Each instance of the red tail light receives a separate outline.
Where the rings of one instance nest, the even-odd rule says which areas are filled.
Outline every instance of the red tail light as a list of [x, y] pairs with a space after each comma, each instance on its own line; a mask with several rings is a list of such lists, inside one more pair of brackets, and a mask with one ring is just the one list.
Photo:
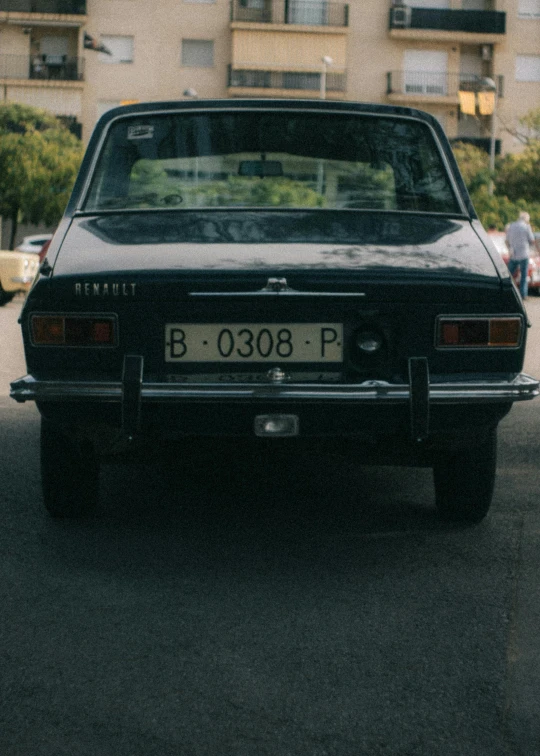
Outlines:
[[48, 249], [52, 240], [47, 240], [42, 247], [39, 253], [39, 262], [41, 263], [44, 259], [46, 255]]
[[522, 321], [520, 317], [456, 318], [440, 317], [437, 322], [436, 339], [436, 348], [516, 348], [520, 346], [522, 335]]
[[116, 345], [116, 317], [112, 315], [98, 316], [76, 315], [31, 315], [31, 327], [32, 343], [36, 346], [45, 346], [102, 347], [112, 347]]

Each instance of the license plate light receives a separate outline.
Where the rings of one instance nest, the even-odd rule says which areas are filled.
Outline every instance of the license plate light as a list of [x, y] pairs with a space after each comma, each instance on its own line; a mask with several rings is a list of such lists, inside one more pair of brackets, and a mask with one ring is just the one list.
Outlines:
[[297, 415], [283, 414], [271, 414], [269, 415], [259, 415], [255, 417], [254, 426], [255, 435], [259, 437], [291, 437], [299, 435], [299, 419]]

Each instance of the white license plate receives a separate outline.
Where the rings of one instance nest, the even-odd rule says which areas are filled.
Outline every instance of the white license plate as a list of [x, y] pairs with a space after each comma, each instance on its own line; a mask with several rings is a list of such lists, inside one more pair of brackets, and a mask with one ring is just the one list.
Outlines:
[[168, 323], [165, 328], [165, 361], [169, 363], [208, 362], [262, 363], [301, 362], [341, 362], [343, 353], [343, 325], [334, 323], [312, 323], [300, 324], [296, 323], [262, 324], [237, 323], [231, 324], [196, 324]]

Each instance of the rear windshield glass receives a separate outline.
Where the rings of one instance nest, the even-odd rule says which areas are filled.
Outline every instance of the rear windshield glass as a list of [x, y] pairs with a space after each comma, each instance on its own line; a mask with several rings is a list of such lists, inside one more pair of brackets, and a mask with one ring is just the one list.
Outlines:
[[461, 212], [434, 137], [426, 124], [410, 119], [345, 114], [282, 112], [235, 112], [180, 113], [122, 118], [110, 127], [84, 207], [88, 211], [160, 208], [198, 209], [203, 208], [308, 208], [360, 210], [405, 210], [456, 214]]

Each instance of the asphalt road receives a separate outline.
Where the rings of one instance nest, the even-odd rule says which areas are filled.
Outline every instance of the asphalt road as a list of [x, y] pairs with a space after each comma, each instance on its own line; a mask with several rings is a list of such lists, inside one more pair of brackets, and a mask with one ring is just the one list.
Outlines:
[[[469, 529], [441, 524], [434, 514], [429, 470], [360, 467], [353, 458], [260, 459], [233, 448], [193, 465], [179, 457], [137, 467], [104, 469], [102, 507], [98, 516], [83, 522], [52, 523], [41, 512], [38, 467], [38, 417], [33, 405], [17, 405], [7, 397], [9, 381], [25, 372], [17, 325], [20, 301], [0, 309], [0, 491], [3, 517], [0, 532], [0, 756], [535, 756], [540, 753], [540, 519], [539, 515], [540, 399], [516, 406], [500, 427], [500, 470], [492, 510], [484, 524]], [[532, 323], [527, 371], [540, 376], [540, 300], [531, 299], [528, 306]]]

